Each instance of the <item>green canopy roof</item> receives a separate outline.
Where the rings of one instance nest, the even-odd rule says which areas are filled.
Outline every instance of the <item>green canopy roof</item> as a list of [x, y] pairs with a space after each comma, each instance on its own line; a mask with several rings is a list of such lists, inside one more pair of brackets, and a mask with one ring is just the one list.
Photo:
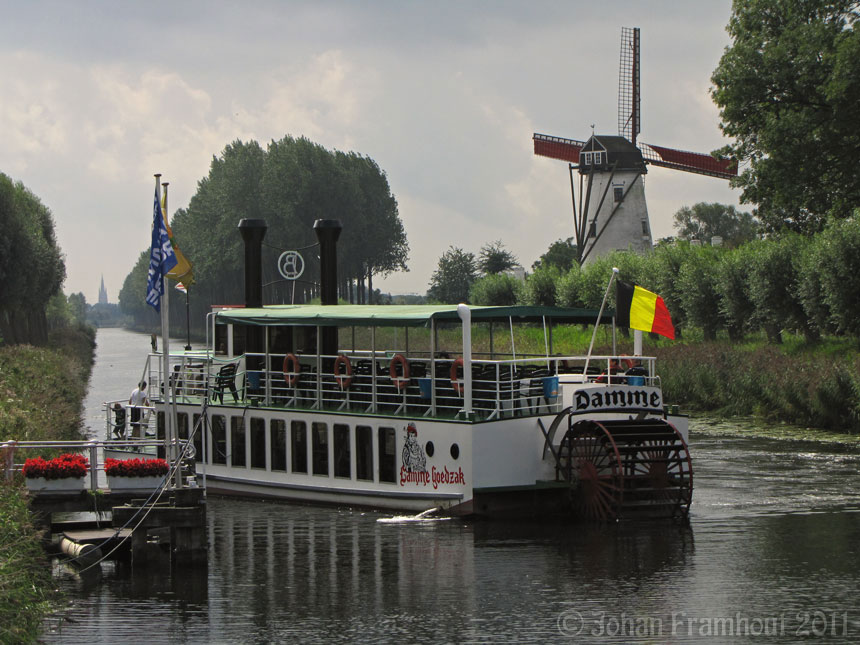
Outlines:
[[[217, 312], [216, 322], [223, 324], [230, 323], [267, 326], [287, 325], [340, 326], [430, 326], [431, 320], [438, 322], [460, 322], [456, 305], [273, 305], [260, 308], [232, 308]], [[535, 306], [469, 306], [473, 322], [506, 321], [511, 318], [519, 322], [540, 322], [544, 317], [554, 323], [593, 324], [597, 319], [598, 311], [585, 309]], [[601, 321], [609, 324], [612, 320], [612, 312], [605, 311]]]

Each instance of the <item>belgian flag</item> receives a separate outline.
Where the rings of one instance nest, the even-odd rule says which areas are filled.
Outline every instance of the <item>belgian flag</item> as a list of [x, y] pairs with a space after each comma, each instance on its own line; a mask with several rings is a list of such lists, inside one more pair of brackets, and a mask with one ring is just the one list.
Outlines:
[[675, 339], [675, 334], [668, 309], [662, 297], [641, 287], [623, 282], [619, 280], [617, 284], [616, 305], [616, 321], [618, 326], [656, 333], [671, 339]]

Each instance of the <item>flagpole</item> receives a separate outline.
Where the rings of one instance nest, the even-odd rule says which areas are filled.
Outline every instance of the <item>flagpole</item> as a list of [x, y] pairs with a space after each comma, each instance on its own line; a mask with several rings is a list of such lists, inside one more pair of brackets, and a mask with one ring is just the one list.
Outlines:
[[[161, 302], [162, 343], [163, 357], [163, 384], [167, 405], [165, 411], [165, 440], [167, 444], [167, 455], [171, 465], [175, 464], [178, 454], [176, 439], [176, 427], [174, 411], [174, 385], [170, 370], [169, 321], [169, 293], [166, 275], [161, 274], [163, 296]], [[174, 486], [179, 487], [181, 480], [180, 468], [175, 467]], [[161, 184], [164, 188], [164, 210], [166, 210], [167, 187], [170, 183], [166, 182]], [[161, 176], [161, 173], [155, 175], [157, 185]], [[161, 216], [166, 219], [165, 211]]]
[[596, 336], [597, 329], [603, 314], [610, 290], [619, 271], [619, 269], [613, 266], [611, 277], [606, 289], [596, 322], [595, 323], [589, 348], [583, 372], [583, 379], [587, 378], [587, 372]]

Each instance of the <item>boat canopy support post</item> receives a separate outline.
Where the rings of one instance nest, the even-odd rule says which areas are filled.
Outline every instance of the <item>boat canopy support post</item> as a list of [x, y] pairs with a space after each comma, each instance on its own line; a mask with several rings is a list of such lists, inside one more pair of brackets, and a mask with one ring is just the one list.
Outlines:
[[471, 364], [472, 360], [471, 351], [471, 311], [467, 305], [460, 303], [457, 308], [457, 312], [462, 322], [463, 366], [464, 396], [464, 406], [462, 412], [467, 418], [473, 414], [472, 403], [472, 375]]
[[643, 352], [643, 332], [640, 330], [634, 330], [634, 349], [633, 354], [636, 356], [642, 356]]

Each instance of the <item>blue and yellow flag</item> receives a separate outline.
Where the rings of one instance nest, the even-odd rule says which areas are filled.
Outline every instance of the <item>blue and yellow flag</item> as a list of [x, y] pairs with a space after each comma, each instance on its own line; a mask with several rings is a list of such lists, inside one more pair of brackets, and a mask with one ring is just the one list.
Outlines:
[[165, 193], [163, 197], [162, 208], [164, 214], [166, 230], [177, 258], [177, 264], [171, 271], [166, 274], [166, 277], [178, 282], [183, 282], [186, 286], [194, 284], [194, 277], [191, 263], [177, 246], [172, 230], [167, 220], [167, 195], [165, 188]]
[[159, 312], [161, 298], [164, 294], [164, 285], [163, 276], [167, 275], [177, 264], [177, 258], [168, 235], [160, 204], [159, 186], [156, 182], [154, 206], [150, 262], [147, 285], [146, 302]]

